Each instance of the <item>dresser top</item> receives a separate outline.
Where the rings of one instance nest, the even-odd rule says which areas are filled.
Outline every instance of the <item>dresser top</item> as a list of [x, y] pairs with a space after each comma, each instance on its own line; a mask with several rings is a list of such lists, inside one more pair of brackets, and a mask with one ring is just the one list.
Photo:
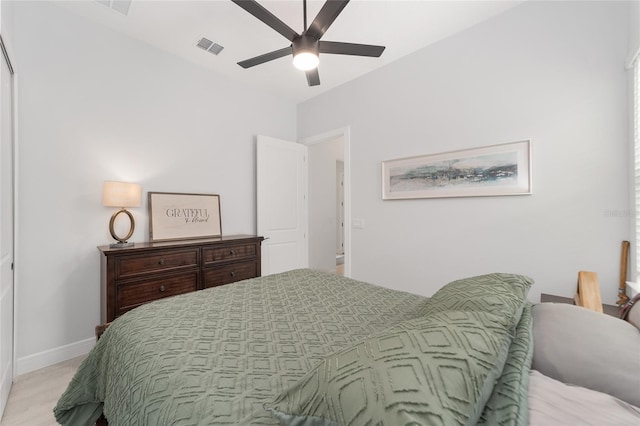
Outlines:
[[178, 240], [155, 242], [149, 242], [135, 243], [135, 246], [120, 248], [112, 248], [108, 245], [98, 246], [98, 250], [105, 254], [133, 252], [146, 249], [165, 248], [175, 248], [195, 246], [210, 244], [221, 244], [227, 242], [240, 242], [245, 239], [248, 242], [263, 241], [264, 237], [253, 235], [230, 235], [218, 237], [198, 239]]

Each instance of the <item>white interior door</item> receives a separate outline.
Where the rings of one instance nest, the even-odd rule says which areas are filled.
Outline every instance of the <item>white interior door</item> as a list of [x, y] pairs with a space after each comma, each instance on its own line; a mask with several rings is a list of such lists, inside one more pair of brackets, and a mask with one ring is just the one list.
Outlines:
[[262, 245], [262, 259], [261, 272], [263, 276], [308, 266], [308, 251], [307, 234], [308, 222], [307, 199], [307, 146], [300, 144], [258, 135], [257, 145], [257, 234], [266, 238]]
[[[13, 270], [14, 248], [14, 210], [13, 133], [13, 72], [6, 56], [2, 54], [0, 60], [0, 192], [0, 355], [0, 418], [4, 411], [13, 380], [13, 350], [14, 338], [13, 334], [14, 306], [14, 281]], [[4, 53], [4, 48], [2, 44], [2, 52]]]

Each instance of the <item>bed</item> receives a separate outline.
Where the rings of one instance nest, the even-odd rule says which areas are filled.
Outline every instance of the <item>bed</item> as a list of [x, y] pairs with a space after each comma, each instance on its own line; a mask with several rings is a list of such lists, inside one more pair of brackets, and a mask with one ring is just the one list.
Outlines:
[[[92, 425], [103, 412], [110, 425], [316, 425], [482, 424], [525, 425], [530, 423], [529, 411], [547, 413], [539, 399], [530, 407], [530, 382], [544, 382], [531, 372], [534, 344], [533, 307], [525, 298], [533, 280], [515, 274], [491, 274], [450, 282], [430, 298], [393, 290], [327, 273], [305, 269], [262, 277], [165, 299], [135, 309], [120, 317], [109, 327], [79, 369], [53, 411], [59, 423], [67, 425]], [[612, 396], [605, 402], [622, 406], [620, 421], [640, 420], [640, 412], [632, 404]]]

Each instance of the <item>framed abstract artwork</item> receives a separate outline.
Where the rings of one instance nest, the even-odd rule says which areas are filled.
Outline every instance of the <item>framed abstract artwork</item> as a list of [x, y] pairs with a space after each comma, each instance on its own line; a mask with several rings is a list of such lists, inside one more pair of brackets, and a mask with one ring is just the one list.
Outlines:
[[456, 151], [390, 160], [382, 162], [382, 196], [383, 200], [422, 198], [464, 197], [517, 195], [532, 194], [531, 159], [531, 145], [530, 140], [514, 142]]

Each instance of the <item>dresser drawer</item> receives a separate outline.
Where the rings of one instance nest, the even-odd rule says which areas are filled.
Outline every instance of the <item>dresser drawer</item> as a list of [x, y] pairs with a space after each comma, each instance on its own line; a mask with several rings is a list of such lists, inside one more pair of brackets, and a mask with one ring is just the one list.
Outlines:
[[216, 268], [205, 269], [203, 279], [205, 288], [213, 287], [230, 283], [246, 279], [253, 278], [258, 276], [258, 261], [231, 264]]
[[198, 287], [198, 281], [199, 271], [192, 271], [192, 272], [154, 278], [121, 285], [117, 285], [117, 310], [116, 315], [118, 316], [140, 305], [156, 300], [189, 292], [196, 291]]
[[242, 259], [253, 258], [257, 255], [258, 245], [254, 243], [247, 244], [232, 245], [224, 247], [207, 247], [203, 248], [203, 264], [208, 264], [222, 261], [233, 260], [238, 260]]
[[180, 268], [198, 267], [198, 256], [199, 252], [197, 248], [186, 250], [170, 250], [159, 252], [149, 255], [126, 256], [116, 257], [116, 279], [128, 278], [155, 272], [172, 270]]

